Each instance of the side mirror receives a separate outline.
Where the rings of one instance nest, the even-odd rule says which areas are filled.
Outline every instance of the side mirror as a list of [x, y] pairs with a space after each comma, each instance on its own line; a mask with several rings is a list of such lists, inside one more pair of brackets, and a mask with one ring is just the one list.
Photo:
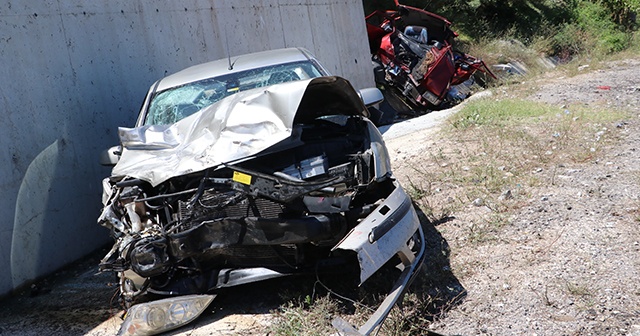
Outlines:
[[118, 146], [114, 146], [102, 152], [100, 156], [100, 164], [106, 166], [113, 166], [117, 164], [119, 160], [122, 153], [122, 148], [119, 144]]
[[383, 101], [384, 99], [382, 92], [379, 89], [375, 88], [366, 88], [358, 91], [359, 96], [367, 107], [377, 104]]

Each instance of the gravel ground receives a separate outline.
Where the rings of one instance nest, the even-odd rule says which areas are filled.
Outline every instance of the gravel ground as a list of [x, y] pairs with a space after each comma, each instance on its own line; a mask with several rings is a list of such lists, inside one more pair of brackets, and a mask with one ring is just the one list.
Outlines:
[[[640, 192], [640, 80], [639, 60], [614, 62], [602, 69], [567, 78], [553, 74], [533, 84], [536, 89], [528, 98], [564, 108], [578, 104], [588, 105], [604, 113], [613, 109], [624, 107], [633, 110], [633, 119], [621, 122], [611, 131], [624, 140], [605, 151], [604, 157], [580, 164], [561, 164], [554, 169], [537, 169], [538, 178], [555, 182], [530, 191], [530, 197], [512, 218], [509, 225], [501, 229], [499, 238], [489, 243], [474, 244], [467, 241], [469, 223], [477, 222], [478, 217], [491, 210], [483, 206], [469, 205], [467, 211], [454, 213], [454, 219], [436, 227], [453, 251], [450, 260], [453, 272], [467, 292], [464, 299], [445, 313], [443, 317], [430, 326], [431, 330], [447, 335], [640, 335], [640, 213], [638, 196]], [[396, 157], [393, 163], [400, 178], [411, 175], [410, 167], [419, 165], [421, 154], [433, 149], [427, 131], [399, 138], [406, 140], [415, 139], [423, 145], [408, 146], [392, 140], [389, 145]]]
[[[450, 246], [449, 262], [456, 282], [467, 292], [464, 298], [447, 310], [443, 316], [431, 325], [430, 329], [446, 335], [629, 335], [640, 336], [640, 230], [639, 226], [640, 162], [639, 154], [640, 140], [640, 60], [627, 60], [596, 71], [583, 70], [584, 74], [564, 78], [552, 73], [536, 83], [537, 89], [528, 98], [560, 106], [580, 103], [598, 107], [602, 112], [621, 107], [631, 108], [636, 115], [612, 130], [625, 139], [598, 160], [581, 164], [569, 164], [538, 171], [540, 178], [553, 179], [555, 185], [534, 190], [498, 240], [485, 244], [473, 244], [463, 239], [468, 224], [487, 211], [486, 207], [470, 205], [467, 210], [455, 214], [453, 219], [435, 227], [436, 233]], [[109, 305], [114, 289], [112, 279], [106, 275], [95, 275], [97, 260], [96, 256], [39, 284], [25, 293], [0, 304], [0, 335], [113, 335], [117, 329], [121, 312]], [[269, 321], [269, 311], [281, 303], [274, 295], [255, 303], [258, 292], [242, 289], [213, 301], [212, 309], [194, 324], [172, 333], [178, 335], [264, 334]], [[438, 128], [432, 118], [444, 119], [435, 114], [404, 122], [410, 134], [392, 138], [395, 126], [387, 130], [386, 136], [396, 174], [406, 187], [410, 167], [418, 163], [422, 155], [433, 147], [431, 138]], [[234, 307], [233, 301], [246, 302], [244, 306]]]

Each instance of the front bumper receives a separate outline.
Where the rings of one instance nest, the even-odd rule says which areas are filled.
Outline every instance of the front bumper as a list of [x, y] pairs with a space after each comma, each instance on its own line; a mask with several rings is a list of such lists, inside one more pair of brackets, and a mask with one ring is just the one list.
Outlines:
[[363, 282], [396, 254], [401, 261], [403, 269], [401, 274], [394, 284], [393, 288], [382, 303], [362, 327], [357, 328], [340, 318], [333, 319], [332, 325], [342, 333], [348, 335], [369, 335], [382, 323], [393, 307], [401, 298], [417, 274], [424, 261], [425, 251], [425, 239], [423, 231], [411, 200], [397, 183], [396, 188], [388, 198], [369, 216], [349, 233], [334, 249], [340, 249], [351, 250], [357, 253], [361, 271], [361, 283]]

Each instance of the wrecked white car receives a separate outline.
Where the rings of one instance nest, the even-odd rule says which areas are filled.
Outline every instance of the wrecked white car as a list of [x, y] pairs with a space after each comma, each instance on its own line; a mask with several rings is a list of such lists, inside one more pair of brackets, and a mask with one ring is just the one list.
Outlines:
[[[100, 264], [100, 270], [116, 272], [120, 282], [120, 297], [128, 313], [120, 331], [122, 335], [155, 334], [189, 323], [203, 311], [221, 288], [323, 269], [327, 265], [353, 265], [362, 283], [396, 255], [403, 271], [393, 290], [367, 323], [358, 329], [342, 321], [335, 320], [333, 325], [347, 333], [368, 334], [376, 329], [403, 293], [423, 261], [424, 237], [411, 200], [392, 176], [388, 154], [379, 131], [367, 117], [368, 111], [358, 94], [345, 79], [337, 77], [319, 77], [238, 92], [171, 124], [142, 126], [119, 131], [123, 148], [121, 156], [110, 177], [104, 180], [103, 210], [97, 222], [111, 230], [115, 243]], [[168, 299], [136, 304], [136, 299], [146, 293], [168, 295]]]

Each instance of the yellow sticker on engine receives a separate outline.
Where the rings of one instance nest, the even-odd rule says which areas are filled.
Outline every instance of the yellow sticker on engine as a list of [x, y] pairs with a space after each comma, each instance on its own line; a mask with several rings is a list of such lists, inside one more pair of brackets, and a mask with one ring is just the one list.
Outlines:
[[233, 181], [235, 181], [246, 185], [250, 185], [252, 180], [252, 176], [247, 174], [242, 173], [237, 171], [234, 171], [233, 177]]

